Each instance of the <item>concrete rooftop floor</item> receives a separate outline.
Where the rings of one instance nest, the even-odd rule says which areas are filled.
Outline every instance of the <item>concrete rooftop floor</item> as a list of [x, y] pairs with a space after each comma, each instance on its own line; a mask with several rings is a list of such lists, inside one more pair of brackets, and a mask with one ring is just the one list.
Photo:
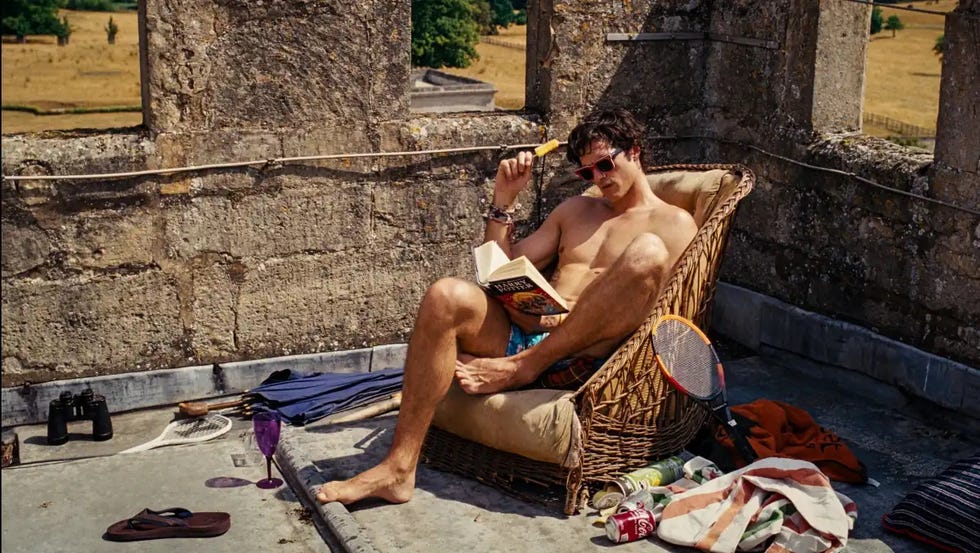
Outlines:
[[[252, 485], [263, 475], [264, 465], [236, 467], [231, 458], [245, 451], [241, 435], [250, 422], [234, 417], [233, 431], [207, 443], [161, 448], [123, 457], [112, 454], [155, 437], [174, 416], [174, 408], [160, 408], [113, 415], [114, 439], [95, 443], [85, 437], [91, 423], [72, 423], [68, 445], [46, 446], [44, 424], [16, 427], [21, 443], [21, 465], [2, 470], [2, 548], [4, 552], [91, 551], [279, 551], [285, 553], [332, 550], [369, 552], [600, 551], [612, 546], [589, 512], [567, 518], [557, 509], [517, 500], [477, 482], [421, 466], [414, 500], [401, 506], [367, 503], [348, 509], [336, 504], [313, 506], [311, 495], [322, 481], [350, 476], [376, 463], [389, 446], [396, 418], [394, 414], [354, 423], [333, 424], [327, 419], [305, 427], [286, 427], [276, 460], [292, 485], [268, 492]], [[925, 546], [882, 530], [879, 518], [918, 482], [979, 449], [976, 420], [958, 420], [949, 412], [911, 402], [887, 386], [851, 372], [813, 364], [797, 358], [748, 356], [735, 359], [730, 355], [724, 360], [732, 405], [763, 398], [781, 400], [807, 410], [821, 424], [839, 434], [866, 465], [879, 486], [834, 485], [857, 502], [860, 514], [846, 551], [914, 553], [929, 551]], [[221, 537], [114, 543], [100, 539], [107, 526], [146, 507], [157, 509], [176, 506], [202, 511], [226, 511], [232, 515], [232, 529]], [[615, 546], [618, 551], [687, 551], [653, 539]], [[233, 487], [211, 487], [219, 476], [244, 485]]]

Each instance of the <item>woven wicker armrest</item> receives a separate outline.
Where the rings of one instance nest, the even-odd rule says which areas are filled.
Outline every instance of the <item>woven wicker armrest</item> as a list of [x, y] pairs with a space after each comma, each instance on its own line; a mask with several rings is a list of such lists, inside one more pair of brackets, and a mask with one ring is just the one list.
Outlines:
[[728, 173], [707, 211], [706, 218], [665, 285], [658, 302], [646, 320], [617, 350], [594, 376], [576, 392], [577, 411], [582, 425], [582, 465], [569, 473], [566, 511], [573, 512], [584, 498], [575, 497], [584, 485], [612, 478], [655, 459], [680, 451], [693, 439], [708, 417], [705, 410], [669, 385], [655, 363], [650, 331], [655, 320], [664, 314], [676, 314], [689, 318], [702, 327], [707, 326], [716, 281], [730, 226], [738, 203], [751, 190], [754, 178], [747, 168], [737, 165], [680, 165], [654, 168], [650, 171], [705, 171], [724, 168]]

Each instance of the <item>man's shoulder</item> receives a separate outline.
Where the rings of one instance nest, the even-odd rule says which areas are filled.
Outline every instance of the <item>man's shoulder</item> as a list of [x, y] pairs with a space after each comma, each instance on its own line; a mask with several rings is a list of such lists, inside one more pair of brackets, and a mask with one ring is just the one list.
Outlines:
[[684, 208], [675, 205], [668, 202], [663, 202], [659, 211], [661, 216], [673, 221], [689, 221], [694, 224], [694, 219], [692, 214]]
[[560, 209], [564, 211], [575, 211], [601, 209], [608, 209], [608, 202], [603, 198], [584, 195], [577, 195], [566, 198], [556, 208], [556, 210]]

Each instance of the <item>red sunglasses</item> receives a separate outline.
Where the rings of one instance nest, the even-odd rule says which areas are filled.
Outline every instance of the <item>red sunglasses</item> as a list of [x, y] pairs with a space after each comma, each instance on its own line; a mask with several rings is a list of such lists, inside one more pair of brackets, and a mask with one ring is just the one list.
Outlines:
[[595, 176], [595, 172], [608, 173], [615, 169], [615, 165], [614, 158], [624, 151], [616, 147], [607, 155], [597, 160], [591, 165], [581, 167], [575, 170], [575, 174], [586, 181], [592, 181]]

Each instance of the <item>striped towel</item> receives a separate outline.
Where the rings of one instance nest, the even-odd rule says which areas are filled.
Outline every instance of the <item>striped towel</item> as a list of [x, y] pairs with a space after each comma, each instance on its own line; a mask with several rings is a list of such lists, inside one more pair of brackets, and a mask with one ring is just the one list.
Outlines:
[[834, 491], [828, 479], [813, 463], [791, 459], [767, 458], [672, 496], [663, 509], [656, 533], [663, 541], [717, 553], [732, 553], [739, 549], [744, 551], [759, 548], [769, 541], [768, 553], [814, 553], [838, 551], [844, 547], [857, 515], [856, 504], [845, 496]]

